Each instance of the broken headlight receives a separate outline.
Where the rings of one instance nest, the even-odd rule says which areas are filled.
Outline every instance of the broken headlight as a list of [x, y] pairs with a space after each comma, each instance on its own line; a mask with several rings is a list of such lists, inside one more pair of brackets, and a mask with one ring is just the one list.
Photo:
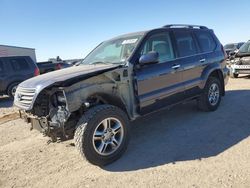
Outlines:
[[64, 91], [57, 91], [56, 94], [56, 98], [58, 106], [62, 106], [60, 105], [66, 106], [67, 100], [66, 102], [66, 97]]

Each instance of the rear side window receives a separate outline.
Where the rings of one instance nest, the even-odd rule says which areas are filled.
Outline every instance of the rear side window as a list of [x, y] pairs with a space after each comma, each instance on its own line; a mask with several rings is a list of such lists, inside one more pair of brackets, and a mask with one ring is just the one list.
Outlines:
[[27, 61], [26, 62], [25, 58], [14, 58], [9, 60], [12, 68], [14, 71], [26, 70], [29, 69], [29, 65]]
[[195, 34], [198, 40], [198, 42], [202, 52], [211, 52], [215, 50], [216, 46], [216, 44], [213, 38], [210, 33], [209, 33], [205, 31], [198, 31], [200, 32], [195, 32]]
[[177, 47], [179, 53], [179, 57], [184, 57], [191, 56], [197, 54], [197, 50], [196, 48], [194, 39], [191, 33], [190, 32], [182, 31], [176, 31], [175, 34], [176, 41]]
[[4, 66], [2, 61], [0, 59], [0, 73], [4, 72]]

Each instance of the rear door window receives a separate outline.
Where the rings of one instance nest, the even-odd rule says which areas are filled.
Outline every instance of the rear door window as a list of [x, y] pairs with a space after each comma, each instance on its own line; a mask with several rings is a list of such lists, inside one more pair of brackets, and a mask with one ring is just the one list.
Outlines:
[[216, 46], [216, 44], [213, 38], [209, 32], [203, 31], [198, 31], [196, 32], [195, 33], [195, 34], [198, 40], [198, 42], [202, 52], [211, 52], [215, 50]]
[[183, 57], [192, 56], [196, 54], [197, 54], [197, 49], [195, 43], [195, 41], [193, 37], [191, 32], [187, 31], [175, 31], [175, 35], [176, 43], [178, 51], [179, 57]]
[[25, 58], [12, 58], [8, 61], [10, 61], [10, 64], [13, 70], [16, 71], [26, 70], [29, 69], [29, 65]]
[[1, 59], [0, 62], [0, 73], [3, 73], [4, 71], [4, 65]]

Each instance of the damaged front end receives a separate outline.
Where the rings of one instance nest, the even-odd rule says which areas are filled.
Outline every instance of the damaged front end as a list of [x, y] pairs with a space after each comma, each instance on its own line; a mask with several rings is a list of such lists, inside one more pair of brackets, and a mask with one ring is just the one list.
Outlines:
[[[68, 109], [67, 99], [63, 88], [56, 89], [44, 90], [38, 95], [34, 104], [32, 110], [20, 110], [20, 117], [24, 119], [27, 123], [31, 123], [31, 129], [35, 129], [40, 131], [45, 135], [51, 137], [53, 142], [60, 140], [64, 140], [72, 137], [74, 129], [75, 122], [69, 121], [71, 114]], [[22, 98], [26, 99], [23, 95]]]

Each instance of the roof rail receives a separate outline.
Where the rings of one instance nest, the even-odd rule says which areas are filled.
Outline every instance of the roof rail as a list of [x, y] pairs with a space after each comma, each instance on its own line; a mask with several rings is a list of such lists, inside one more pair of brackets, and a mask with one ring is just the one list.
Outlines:
[[169, 24], [171, 25], [166, 25], [162, 27], [171, 28], [190, 28], [195, 29], [193, 28], [200, 29], [209, 29], [205, 26], [195, 25], [179, 24]]

